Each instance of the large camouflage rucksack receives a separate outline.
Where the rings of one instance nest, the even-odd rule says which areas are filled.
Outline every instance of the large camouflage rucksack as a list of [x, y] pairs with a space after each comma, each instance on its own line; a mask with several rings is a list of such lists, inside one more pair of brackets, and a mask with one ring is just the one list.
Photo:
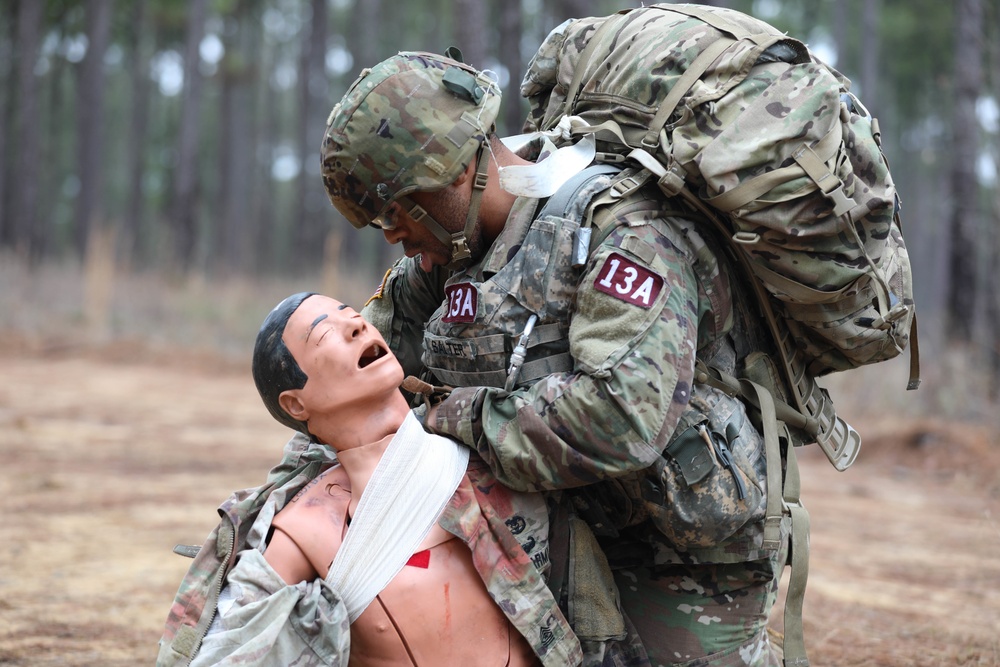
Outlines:
[[[899, 200], [880, 147], [878, 123], [849, 91], [849, 81], [811, 55], [806, 46], [765, 23], [735, 11], [712, 7], [660, 4], [604, 17], [569, 20], [550, 33], [532, 60], [520, 91], [532, 105], [525, 131], [545, 131], [559, 143], [570, 143], [587, 133], [596, 135], [599, 162], [642, 164], [667, 196], [678, 196], [714, 222], [751, 280], [762, 316], [773, 333], [785, 380], [776, 393], [795, 408], [778, 416], [814, 437], [834, 465], [842, 470], [853, 462], [861, 442], [856, 432], [836, 416], [828, 396], [815, 381], [816, 376], [890, 359], [911, 343], [911, 389], [918, 385], [912, 276], [898, 218]], [[712, 380], [740, 392], [732, 377]]]

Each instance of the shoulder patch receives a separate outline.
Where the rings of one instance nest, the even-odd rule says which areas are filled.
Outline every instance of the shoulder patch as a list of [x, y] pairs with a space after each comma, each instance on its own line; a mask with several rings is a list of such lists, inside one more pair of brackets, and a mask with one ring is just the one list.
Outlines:
[[392, 270], [391, 266], [385, 273], [382, 280], [374, 294], [366, 301], [365, 306], [366, 306], [374, 300], [383, 298], [384, 294], [385, 287], [389, 276]]
[[645, 308], [650, 308], [656, 300], [664, 285], [663, 277], [625, 257], [617, 253], [612, 253], [605, 261], [594, 282], [594, 288], [621, 300]]
[[478, 310], [478, 289], [472, 283], [459, 283], [445, 287], [447, 302], [447, 312], [441, 320], [446, 323], [474, 323]]

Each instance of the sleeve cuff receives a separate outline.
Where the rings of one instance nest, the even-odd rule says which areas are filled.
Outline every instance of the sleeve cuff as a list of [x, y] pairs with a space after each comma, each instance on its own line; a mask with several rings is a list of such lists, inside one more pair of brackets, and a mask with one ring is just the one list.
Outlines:
[[476, 447], [476, 439], [473, 427], [475, 419], [475, 407], [477, 396], [482, 389], [478, 387], [464, 387], [454, 389], [447, 398], [436, 406], [433, 417], [433, 423], [425, 425], [431, 432], [452, 437], [472, 448]]

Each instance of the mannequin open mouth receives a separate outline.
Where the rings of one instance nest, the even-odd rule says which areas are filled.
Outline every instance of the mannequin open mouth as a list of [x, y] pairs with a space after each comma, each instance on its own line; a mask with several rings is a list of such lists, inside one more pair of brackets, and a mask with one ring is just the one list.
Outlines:
[[387, 350], [377, 343], [374, 343], [363, 352], [359, 360], [358, 367], [360, 368], [364, 368], [387, 355]]

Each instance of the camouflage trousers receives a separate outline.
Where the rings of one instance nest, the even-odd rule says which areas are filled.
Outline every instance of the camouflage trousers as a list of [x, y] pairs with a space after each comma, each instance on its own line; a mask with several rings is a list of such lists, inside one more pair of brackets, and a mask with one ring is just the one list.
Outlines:
[[635, 626], [644, 644], [652, 666], [693, 667], [768, 667], [782, 665], [780, 650], [772, 645], [767, 630], [768, 619], [777, 596], [783, 560], [784, 549], [768, 560], [729, 564], [637, 566], [614, 570], [623, 609]]

